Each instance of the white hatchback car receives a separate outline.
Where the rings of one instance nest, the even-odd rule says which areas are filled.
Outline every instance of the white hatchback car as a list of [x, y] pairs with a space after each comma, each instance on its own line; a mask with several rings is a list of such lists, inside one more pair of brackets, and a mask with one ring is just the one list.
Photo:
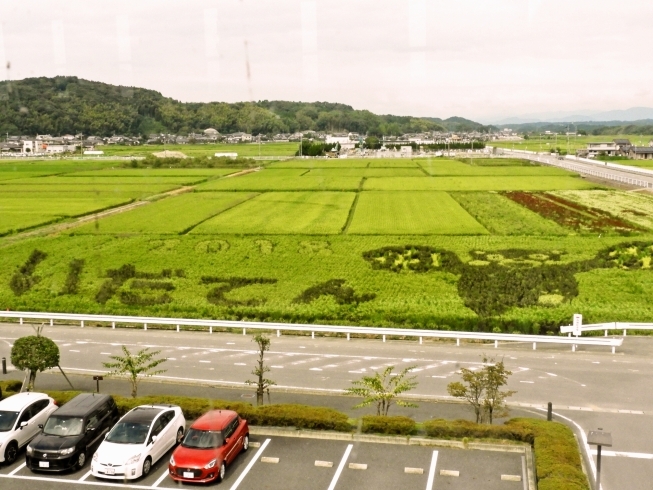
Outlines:
[[39, 426], [45, 423], [51, 413], [58, 408], [54, 400], [44, 393], [27, 392], [17, 394], [0, 401], [0, 461], [10, 464], [15, 462], [20, 448], [28, 444], [41, 430]]
[[101, 478], [125, 480], [138, 478], [149, 474], [151, 467], [171, 449], [182, 440], [186, 423], [185, 418], [180, 407], [172, 405], [150, 405], [136, 407], [123, 416], [110, 431], [93, 456], [91, 466], [91, 472], [96, 477]]

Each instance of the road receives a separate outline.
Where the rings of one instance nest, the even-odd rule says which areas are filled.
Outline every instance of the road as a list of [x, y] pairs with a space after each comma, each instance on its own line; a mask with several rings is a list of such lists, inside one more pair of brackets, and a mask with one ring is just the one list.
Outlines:
[[[513, 372], [508, 388], [517, 391], [511, 401], [526, 410], [536, 411], [550, 401], [556, 412], [577, 422], [584, 432], [600, 427], [612, 432], [614, 444], [603, 463], [603, 488], [608, 490], [626, 487], [630, 490], [649, 489], [653, 476], [653, 393], [653, 360], [650, 356], [653, 338], [627, 337], [617, 354], [611, 354], [603, 348], [582, 347], [575, 352], [555, 345], [541, 346], [534, 352], [530, 344], [500, 344], [496, 350], [493, 344], [466, 344], [456, 347], [455, 343], [395, 341], [384, 342], [377, 340], [283, 336], [272, 338], [272, 346], [265, 359], [271, 368], [270, 377], [278, 383], [277, 390], [305, 393], [336, 394], [362, 376], [391, 365], [401, 369], [411, 366], [419, 384], [413, 395], [423, 399], [440, 399], [446, 397], [446, 384], [459, 378], [457, 372], [460, 367], [478, 368], [483, 353], [503, 358]], [[123, 343], [132, 349], [147, 347], [160, 350], [168, 359], [167, 372], [157, 378], [162, 381], [241, 387], [246, 379], [250, 378], [256, 354], [251, 337], [237, 334], [126, 329], [57, 326], [46, 328], [46, 333], [57, 342], [61, 351], [61, 364], [68, 373], [103, 373], [102, 363], [111, 355], [118, 354]], [[28, 325], [4, 324], [0, 333], [0, 356], [8, 358], [13, 340], [33, 332]]]
[[[653, 190], [653, 171], [645, 168], [629, 168], [626, 166], [613, 163], [603, 164], [603, 162], [590, 163], [580, 160], [564, 158], [566, 159], [560, 159], [547, 153], [527, 153], [502, 149], [504, 155], [527, 159], [533, 161], [563, 168], [568, 168], [573, 165], [572, 171], [609, 181], [618, 182], [636, 187], [643, 188], [647, 187], [649, 191]], [[633, 179], [639, 183], [632, 183]]]

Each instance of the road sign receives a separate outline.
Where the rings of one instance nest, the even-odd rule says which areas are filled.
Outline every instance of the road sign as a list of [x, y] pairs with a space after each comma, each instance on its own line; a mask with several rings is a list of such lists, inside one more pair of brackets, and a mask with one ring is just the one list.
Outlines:
[[581, 333], [582, 321], [582, 314], [575, 314], [574, 313], [573, 318], [574, 336], [580, 336], [582, 332]]

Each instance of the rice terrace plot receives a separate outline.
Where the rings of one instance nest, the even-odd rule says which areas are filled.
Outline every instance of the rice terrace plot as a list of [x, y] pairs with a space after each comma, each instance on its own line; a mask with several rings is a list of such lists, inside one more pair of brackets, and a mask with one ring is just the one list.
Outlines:
[[[12, 235], [0, 240], [5, 267], [0, 270], [0, 307], [16, 309], [308, 322], [424, 328], [479, 329], [541, 333], [553, 331], [580, 310], [588, 321], [648, 321], [653, 314], [653, 305], [643, 292], [653, 290], [653, 197], [644, 194], [611, 190], [563, 170], [543, 167], [517, 159], [482, 158], [466, 159], [315, 159], [272, 162], [256, 170], [251, 162], [214, 168], [166, 168], [165, 161], [153, 168], [106, 161], [0, 162], [0, 235]], [[139, 200], [151, 201], [126, 211], [76, 226], [74, 217]], [[25, 237], [17, 231], [66, 220], [74, 227], [38, 237]], [[75, 291], [64, 287], [73, 268], [79, 283]]]

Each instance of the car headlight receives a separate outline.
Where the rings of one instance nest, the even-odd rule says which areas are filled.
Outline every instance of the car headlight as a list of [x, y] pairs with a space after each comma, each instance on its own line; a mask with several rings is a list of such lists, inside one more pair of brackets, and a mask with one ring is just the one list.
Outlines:
[[72, 454], [75, 450], [75, 449], [74, 445], [73, 447], [65, 449], [59, 451], [59, 454], [64, 455], [68, 455]]
[[93, 454], [92, 460], [97, 462], [99, 460], [99, 456], [97, 452]]
[[34, 451], [34, 450], [31, 446], [27, 446], [26, 451], [27, 455], [33, 455]]
[[134, 464], [138, 462], [141, 456], [141, 454], [139, 453], [129, 458], [125, 463], [125, 465], [127, 465]]
[[204, 469], [210, 469], [216, 466], [217, 462], [217, 459], [214, 459], [211, 461], [206, 465], [205, 465]]
[[174, 456], [171, 456], [169, 463], [170, 465], [175, 466], [176, 466], [176, 462], [174, 458]]

